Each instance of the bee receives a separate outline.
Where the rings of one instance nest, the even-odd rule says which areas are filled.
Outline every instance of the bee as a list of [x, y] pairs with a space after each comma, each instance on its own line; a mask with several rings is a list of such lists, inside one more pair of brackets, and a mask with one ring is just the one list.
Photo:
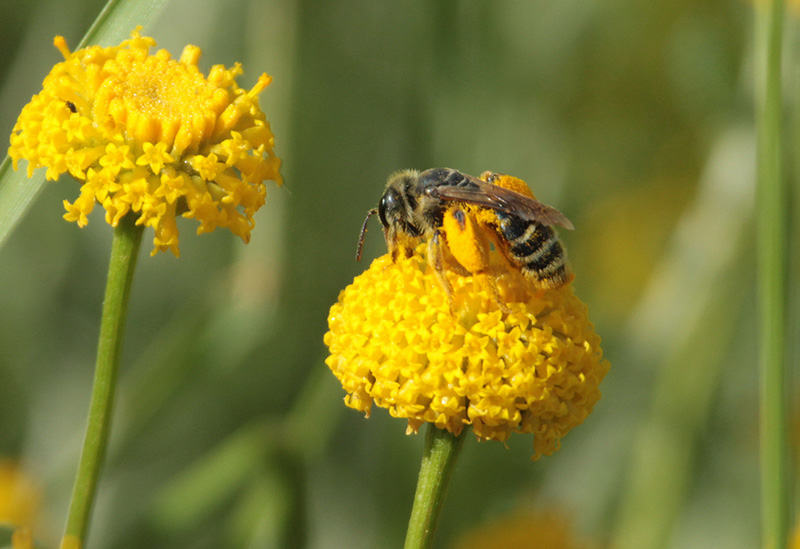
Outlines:
[[[501, 251], [508, 261], [539, 289], [558, 288], [573, 279], [565, 260], [565, 251], [552, 227], [557, 225], [572, 230], [574, 225], [561, 212], [536, 200], [532, 195], [523, 194], [497, 184], [505, 176], [486, 171], [480, 179], [449, 168], [435, 168], [420, 172], [413, 170], [400, 171], [390, 176], [377, 208], [370, 210], [361, 228], [356, 257], [360, 259], [368, 220], [377, 214], [383, 226], [384, 237], [394, 262], [400, 254], [410, 257], [419, 241], [427, 241], [428, 260], [434, 269], [441, 284], [452, 299], [452, 289], [443, 271], [446, 258], [455, 259], [455, 269], [465, 274], [492, 274], [489, 257], [492, 244]], [[489, 276], [493, 291], [499, 299], [494, 279]]]

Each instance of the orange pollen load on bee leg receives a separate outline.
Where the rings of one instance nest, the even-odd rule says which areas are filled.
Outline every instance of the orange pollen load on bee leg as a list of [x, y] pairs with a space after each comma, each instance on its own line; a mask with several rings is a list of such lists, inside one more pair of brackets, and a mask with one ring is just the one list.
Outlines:
[[472, 215], [460, 208], [451, 208], [445, 213], [442, 226], [446, 237], [447, 244], [454, 258], [468, 271], [474, 274], [483, 273], [488, 269], [490, 262], [490, 243], [483, 230]]
[[456, 207], [450, 209], [445, 213], [442, 226], [447, 242], [448, 247], [454, 259], [466, 270], [473, 275], [483, 275], [486, 284], [499, 307], [505, 314], [511, 314], [510, 310], [502, 298], [493, 274], [490, 270], [490, 257], [491, 243], [486, 231], [490, 229], [481, 226], [480, 221], [467, 210]]

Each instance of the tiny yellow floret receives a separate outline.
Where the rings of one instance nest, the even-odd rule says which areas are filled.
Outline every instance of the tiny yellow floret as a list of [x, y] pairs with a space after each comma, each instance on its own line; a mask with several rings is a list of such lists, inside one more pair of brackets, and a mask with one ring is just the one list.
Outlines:
[[206, 78], [197, 67], [201, 50], [189, 44], [177, 61], [166, 50], [150, 51], [157, 44], [153, 38], [141, 36], [138, 27], [129, 39], [114, 47], [95, 46], [71, 52], [62, 36], [55, 37], [54, 44], [66, 60], [56, 65], [44, 80], [43, 88], [23, 109], [12, 132], [9, 153], [16, 169], [20, 160], [26, 160], [29, 177], [38, 167], [47, 167], [46, 178], [55, 180], [66, 171], [82, 183], [80, 196], [72, 202], [65, 201], [66, 219], [84, 226], [96, 202], [106, 210], [106, 221], [114, 226], [131, 211], [139, 224], [155, 228], [153, 254], [169, 249], [178, 256], [178, 233], [176, 215], [199, 220], [198, 234], [219, 227], [227, 228], [247, 242], [255, 223], [252, 216], [265, 203], [267, 179], [282, 185], [279, 158], [273, 153], [274, 137], [257, 97], [272, 79], [263, 73], [251, 90], [240, 89], [234, 79], [243, 72], [239, 63], [228, 69], [220, 65], [213, 66]]
[[454, 295], [451, 302], [425, 256], [426, 245], [421, 243], [410, 258], [400, 258], [394, 263], [388, 254], [378, 258], [341, 293], [329, 313], [329, 330], [324, 339], [331, 353], [325, 362], [346, 390], [345, 405], [370, 415], [373, 404], [388, 409], [391, 416], [408, 419], [408, 432], [416, 432], [426, 421], [457, 435], [468, 425], [480, 440], [506, 441], [512, 432], [534, 433], [534, 459], [557, 451], [562, 437], [587, 417], [600, 397], [599, 385], [609, 369], [585, 305], [574, 295], [571, 282], [557, 289], [543, 290], [535, 288], [519, 270], [510, 267], [495, 278], [498, 295], [478, 276], [446, 271]]

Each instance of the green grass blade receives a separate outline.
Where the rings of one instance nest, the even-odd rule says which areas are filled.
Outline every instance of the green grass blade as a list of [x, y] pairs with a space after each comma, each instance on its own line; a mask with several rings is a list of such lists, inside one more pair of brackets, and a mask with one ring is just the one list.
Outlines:
[[116, 44], [128, 37], [133, 29], [138, 25], [146, 27], [148, 23], [155, 19], [162, 7], [166, 4], [167, 0], [109, 0], [77, 47], [79, 48], [95, 44]]
[[10, 157], [6, 156], [0, 167], [0, 248], [27, 209], [41, 190], [45, 181], [44, 170], [40, 170], [29, 179], [26, 174], [27, 162], [22, 162], [18, 171], [14, 171]]
[[[131, 31], [138, 25], [146, 25], [154, 19], [167, 0], [110, 0], [106, 5], [82, 40], [74, 49], [84, 47], [89, 44], [115, 44], [129, 36]], [[45, 180], [45, 170], [40, 168], [31, 179], [26, 177], [26, 163], [21, 161], [19, 172], [13, 170], [10, 158], [6, 156], [0, 166], [0, 248], [3, 245], [43, 187]], [[42, 37], [43, 41], [48, 42], [53, 37]]]
[[788, 400], [786, 384], [786, 317], [788, 249], [787, 240], [789, 195], [783, 168], [783, 149], [782, 56], [784, 13], [783, 0], [757, 3], [755, 38], [757, 62], [756, 69], [757, 100], [756, 123], [758, 138], [758, 180], [757, 203], [758, 260], [760, 315], [761, 426], [762, 536], [762, 546], [766, 548], [787, 548], [790, 517], [790, 487], [788, 471]]

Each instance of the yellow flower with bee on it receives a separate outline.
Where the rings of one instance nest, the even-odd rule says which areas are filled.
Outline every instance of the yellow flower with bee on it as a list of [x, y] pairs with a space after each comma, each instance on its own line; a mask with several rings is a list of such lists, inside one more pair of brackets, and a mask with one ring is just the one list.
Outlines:
[[281, 185], [280, 160], [274, 153], [274, 137], [257, 97], [272, 81], [265, 72], [250, 90], [240, 89], [235, 80], [243, 71], [238, 63], [230, 68], [215, 64], [205, 77], [196, 66], [202, 51], [189, 44], [177, 61], [164, 49], [150, 54], [156, 40], [141, 35], [138, 27], [129, 39], [114, 47], [94, 46], [70, 52], [62, 36], [53, 41], [66, 60], [55, 65], [43, 82], [43, 88], [23, 109], [13, 129], [9, 151], [16, 170], [19, 160], [27, 160], [29, 177], [38, 167], [47, 167], [46, 178], [55, 179], [67, 172], [81, 182], [80, 195], [73, 202], [65, 201], [66, 219], [85, 227], [96, 202], [104, 207], [108, 224], [114, 226], [131, 211], [137, 218], [136, 224], [154, 227], [154, 253], [169, 250], [178, 255], [177, 215], [198, 220], [198, 234], [225, 227], [248, 243], [254, 225], [253, 214], [265, 203], [267, 179]]
[[[408, 178], [399, 186], [392, 177], [378, 209], [390, 249], [342, 291], [330, 311], [325, 342], [331, 353], [325, 362], [346, 390], [345, 404], [369, 415], [373, 405], [387, 408], [392, 416], [408, 419], [408, 432], [416, 432], [426, 421], [457, 435], [468, 425], [480, 440], [506, 441], [512, 432], [534, 433], [534, 459], [557, 451], [562, 437], [589, 415], [600, 396], [599, 385], [609, 368], [585, 306], [573, 293], [571, 280], [550, 225], [557, 222], [569, 226], [555, 209], [544, 207], [534, 220], [511, 220], [515, 230], [524, 228], [525, 238], [502, 241], [507, 233], [502, 227], [491, 229], [489, 221], [502, 219], [478, 198], [466, 197], [459, 188], [483, 188], [473, 182], [445, 184], [439, 174], [432, 186], [438, 190], [426, 194], [426, 185], [410, 185]], [[500, 176], [491, 180], [508, 185], [513, 194], [489, 189], [487, 195], [513, 199], [521, 193], [512, 187], [522, 180]], [[537, 257], [516, 257], [512, 247], [526, 245], [534, 236]], [[449, 215], [458, 223], [455, 229], [444, 224]], [[515, 210], [505, 217], [523, 216]], [[524, 201], [527, 209], [540, 206]]]

